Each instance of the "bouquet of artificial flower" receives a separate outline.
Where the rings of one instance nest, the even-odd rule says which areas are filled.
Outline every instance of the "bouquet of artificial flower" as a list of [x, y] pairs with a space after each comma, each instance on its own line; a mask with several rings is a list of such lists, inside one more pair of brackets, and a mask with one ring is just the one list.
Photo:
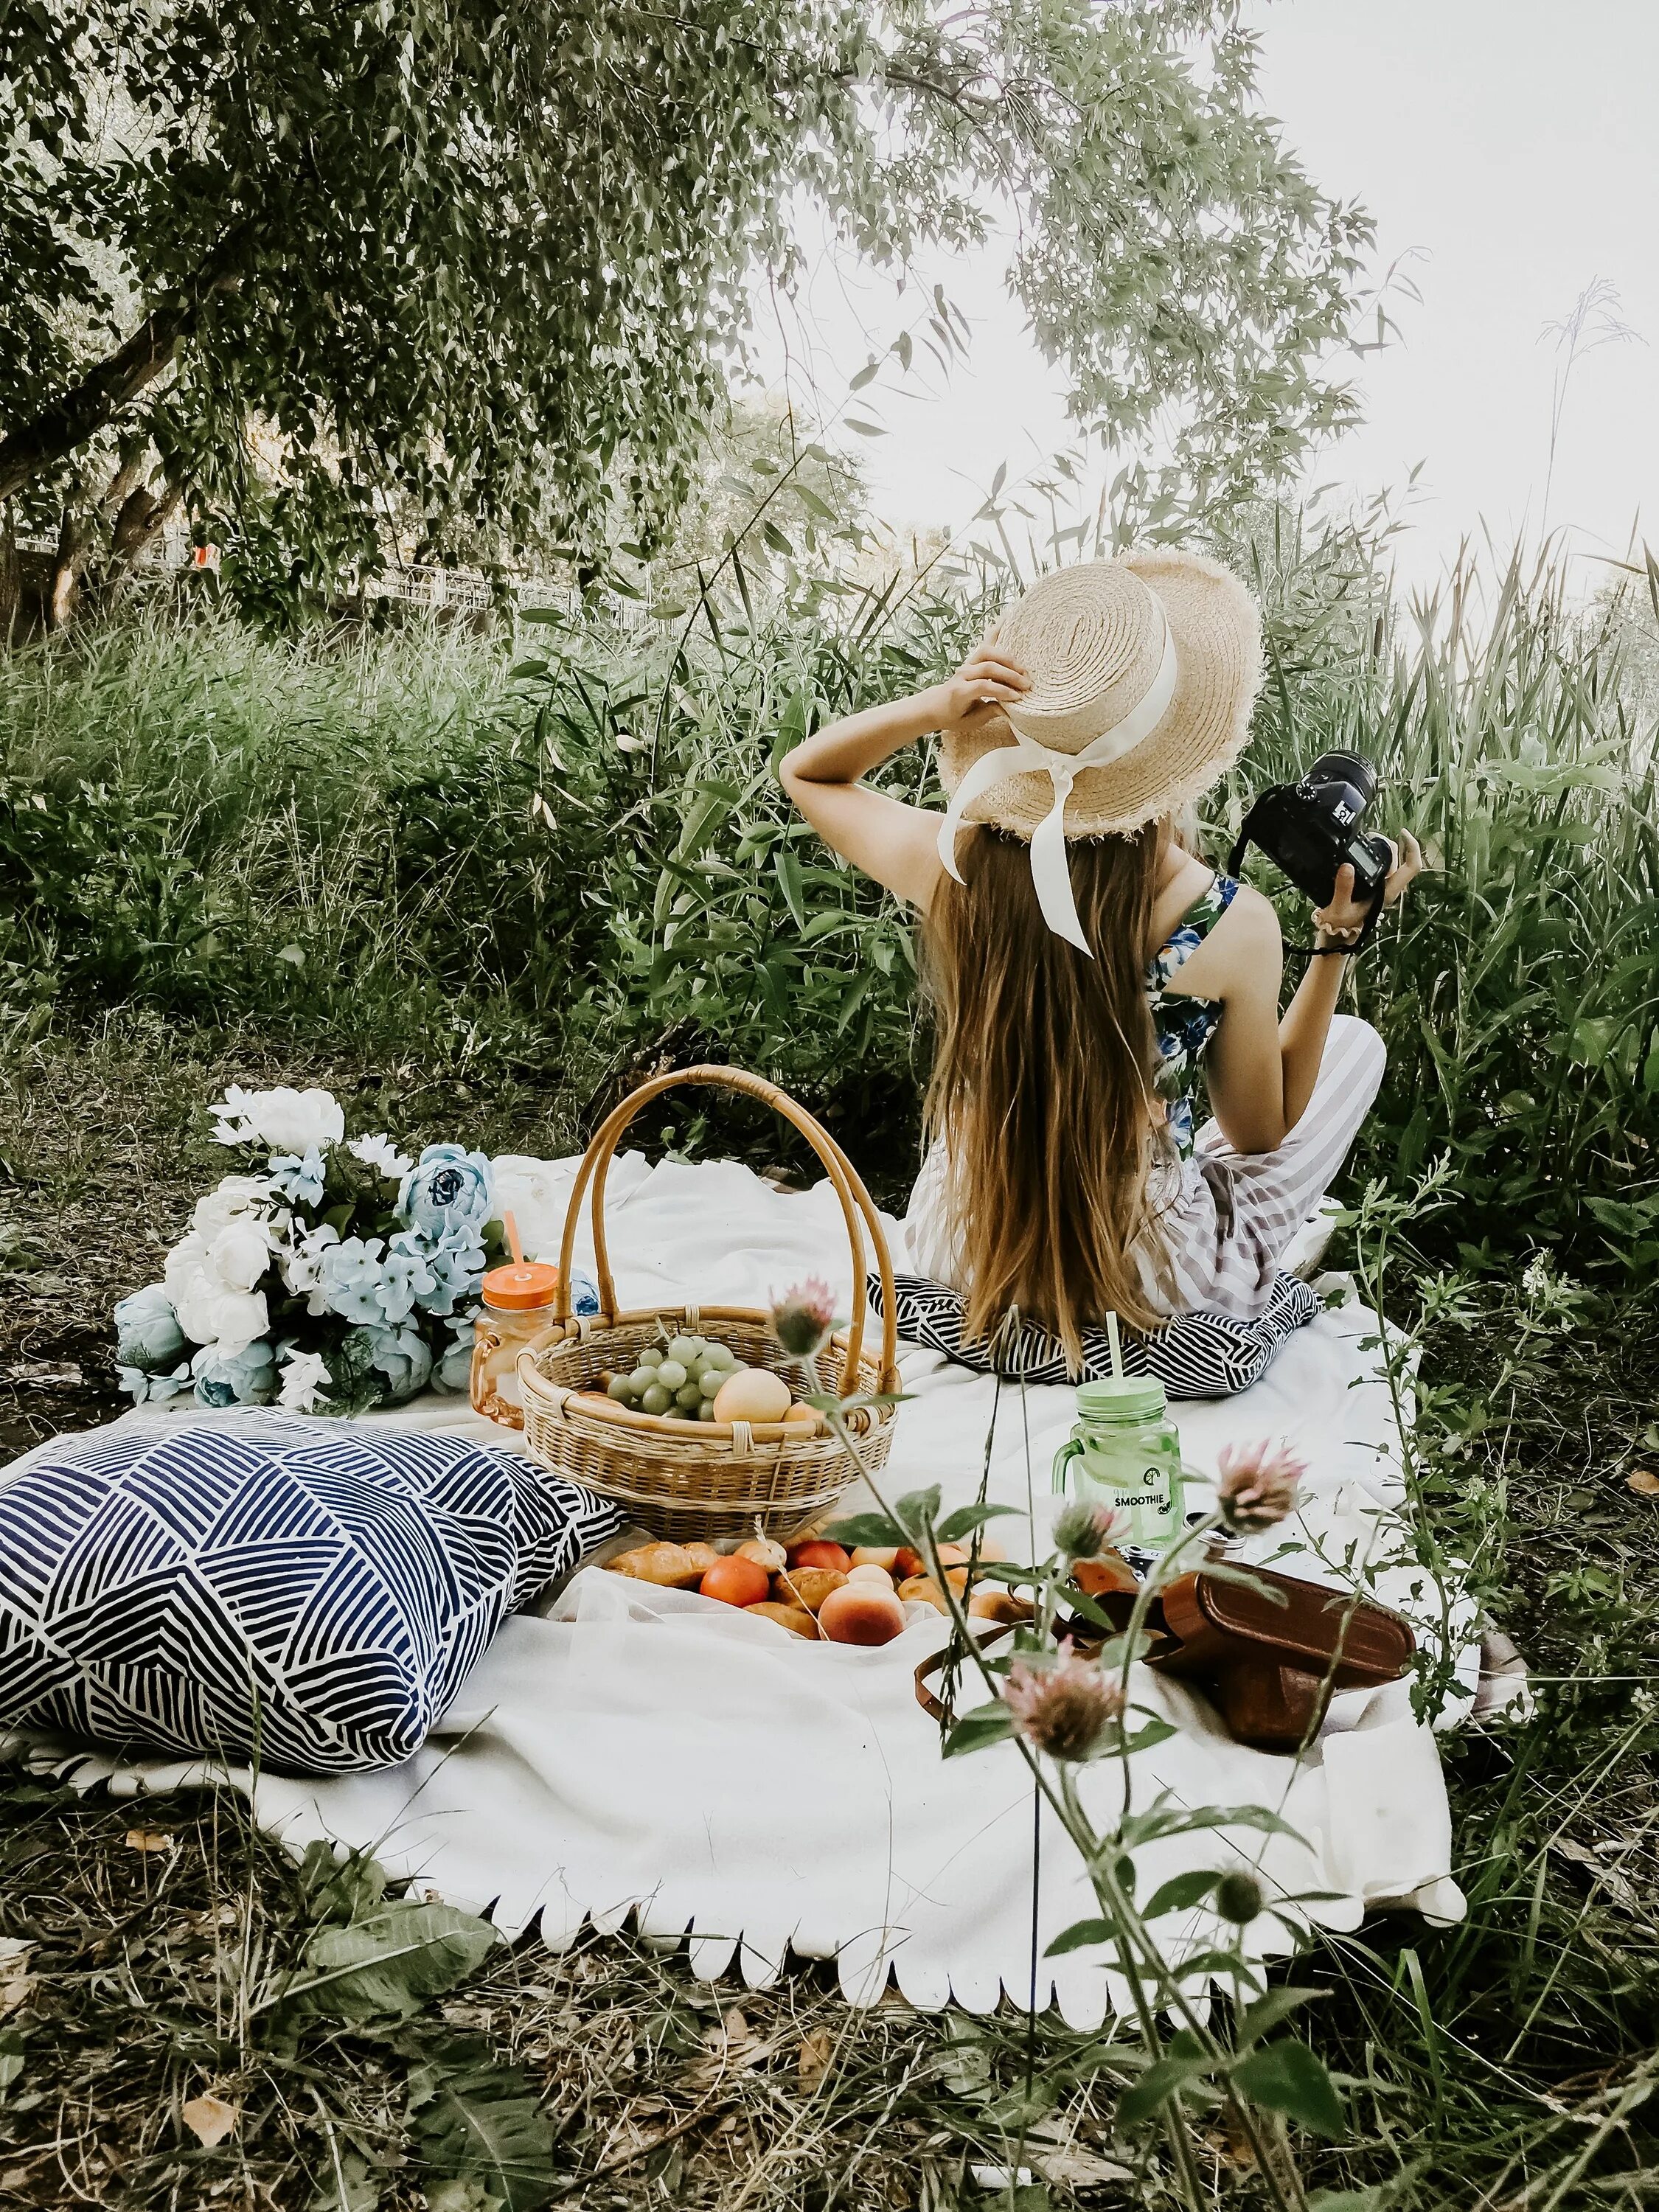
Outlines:
[[238, 1154], [242, 1165], [196, 1206], [191, 1230], [168, 1255], [162, 1280], [119, 1302], [115, 1310], [121, 1382], [141, 1402], [191, 1393], [204, 1406], [279, 1403], [291, 1410], [353, 1414], [410, 1397], [430, 1384], [456, 1391], [467, 1388], [474, 1321], [484, 1267], [504, 1255], [488, 1158], [454, 1144], [432, 1145], [411, 1160], [383, 1133], [346, 1136], [343, 1109], [323, 1089], [245, 1091], [234, 1085], [213, 1109], [216, 1139]]

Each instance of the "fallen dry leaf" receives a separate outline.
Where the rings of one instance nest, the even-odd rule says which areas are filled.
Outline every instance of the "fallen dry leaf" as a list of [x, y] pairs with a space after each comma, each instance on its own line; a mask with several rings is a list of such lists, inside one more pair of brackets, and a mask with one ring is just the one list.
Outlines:
[[5, 2017], [27, 2003], [38, 1986], [38, 1978], [26, 1971], [33, 1945], [16, 1936], [0, 1938], [0, 2018]]
[[1051, 2184], [1074, 2188], [1094, 2188], [1115, 2183], [1133, 2181], [1133, 2172], [1120, 2163], [1101, 2156], [1084, 2148], [1073, 2145], [1051, 2152], [1028, 2151], [1037, 2171]]
[[1636, 1468], [1626, 1476], [1626, 1486], [1637, 1493], [1646, 1496], [1659, 1496], [1659, 1475], [1646, 1468]]
[[126, 1832], [125, 1841], [127, 1847], [141, 1852], [149, 1853], [171, 1851], [175, 1846], [175, 1839], [171, 1833], [150, 1829], [135, 1828]]
[[828, 2072], [833, 2059], [833, 2041], [827, 2030], [815, 2030], [804, 2038], [799, 2048], [797, 2060], [798, 2080], [803, 2093], [811, 2094], [816, 2090]]
[[239, 2118], [239, 2106], [210, 2094], [194, 2099], [181, 2106], [181, 2118], [204, 2147], [211, 2149], [233, 2132]]
[[1617, 1866], [1607, 1864], [1599, 1852], [1626, 1848], [1619, 1844], [1598, 1846], [1595, 1851], [1567, 1838], [1556, 1838], [1552, 1846], [1563, 1856], [1590, 1873], [1615, 1901], [1632, 1911], [1638, 1909], [1639, 1899], [1634, 1886]]

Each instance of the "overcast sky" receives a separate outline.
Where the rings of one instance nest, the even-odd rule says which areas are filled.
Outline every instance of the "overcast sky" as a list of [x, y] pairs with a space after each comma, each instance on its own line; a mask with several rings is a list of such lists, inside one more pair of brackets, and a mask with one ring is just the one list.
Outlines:
[[[1659, 537], [1659, 0], [1256, 0], [1266, 101], [1313, 175], [1329, 191], [1364, 200], [1377, 222], [1379, 268], [1401, 258], [1421, 303], [1397, 302], [1401, 341], [1361, 364], [1366, 427], [1321, 455], [1314, 477], [1366, 491], [1403, 484], [1413, 464], [1424, 464], [1401, 568], [1425, 580], [1483, 524], [1502, 542], [1539, 527], [1549, 453], [1554, 343], [1540, 336], [1598, 277], [1615, 289], [1620, 318], [1639, 337], [1582, 355], [1569, 386], [1549, 498], [1549, 523], [1569, 526], [1587, 586], [1601, 573], [1589, 556], [1624, 551], [1638, 520]], [[866, 465], [877, 511], [890, 522], [959, 523], [975, 509], [1000, 460], [1016, 475], [1066, 440], [1060, 380], [1039, 357], [1000, 287], [1000, 255], [940, 272], [975, 325], [970, 363], [927, 394], [890, 391], [873, 411], [889, 435], [848, 441]], [[866, 353], [866, 330], [883, 346], [911, 313], [881, 283], [848, 288], [843, 271], [817, 270], [791, 345], [811, 345], [821, 391], [837, 397]], [[765, 342], [769, 373], [781, 373], [783, 350], [775, 335]]]

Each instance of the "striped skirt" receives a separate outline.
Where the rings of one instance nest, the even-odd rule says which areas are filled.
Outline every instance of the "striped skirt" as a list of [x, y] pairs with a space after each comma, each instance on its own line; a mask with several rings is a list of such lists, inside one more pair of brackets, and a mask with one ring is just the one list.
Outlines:
[[[1142, 1278], [1154, 1310], [1171, 1314], [1203, 1309], [1253, 1321], [1267, 1312], [1285, 1249], [1337, 1176], [1379, 1091], [1387, 1058], [1378, 1033], [1364, 1020], [1340, 1015], [1333, 1018], [1314, 1092], [1304, 1114], [1281, 1145], [1270, 1153], [1244, 1154], [1232, 1148], [1213, 1121], [1199, 1129], [1192, 1158], [1170, 1165], [1167, 1187], [1152, 1194], [1173, 1279], [1161, 1288], [1150, 1255], [1142, 1259]], [[935, 1281], [963, 1290], [959, 1254], [948, 1218], [945, 1163], [942, 1146], [930, 1151], [912, 1194], [905, 1224], [911, 1268]]]

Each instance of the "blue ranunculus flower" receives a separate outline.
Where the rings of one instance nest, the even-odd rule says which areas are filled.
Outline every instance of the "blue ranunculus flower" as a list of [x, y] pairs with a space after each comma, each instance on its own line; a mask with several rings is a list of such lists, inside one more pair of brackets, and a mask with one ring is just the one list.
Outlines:
[[425, 1247], [433, 1278], [432, 1288], [420, 1297], [419, 1303], [434, 1315], [450, 1316], [458, 1305], [475, 1297], [486, 1262], [483, 1243], [470, 1233], [458, 1239], [447, 1237], [437, 1244]]
[[291, 1155], [272, 1156], [269, 1166], [269, 1179], [272, 1188], [296, 1205], [315, 1206], [320, 1203], [324, 1194], [326, 1165], [320, 1150], [312, 1146], [301, 1157]]
[[148, 1371], [136, 1365], [121, 1364], [117, 1370], [120, 1387], [131, 1395], [137, 1405], [149, 1401], [162, 1402], [189, 1391], [193, 1388], [191, 1364], [186, 1360], [167, 1373]]
[[394, 1327], [404, 1322], [417, 1304], [427, 1305], [439, 1285], [432, 1254], [418, 1234], [406, 1231], [395, 1233], [388, 1243], [378, 1295], [380, 1314], [386, 1323]]
[[271, 1403], [276, 1394], [276, 1352], [269, 1340], [261, 1339], [227, 1358], [215, 1346], [205, 1346], [197, 1352], [191, 1363], [196, 1400], [205, 1407], [219, 1408], [235, 1403], [261, 1405]]
[[360, 1333], [368, 1339], [372, 1366], [387, 1378], [387, 1397], [393, 1402], [411, 1397], [425, 1387], [433, 1369], [432, 1352], [414, 1326], [406, 1325], [401, 1328], [372, 1327]]
[[434, 1243], [479, 1238], [494, 1210], [494, 1188], [488, 1156], [448, 1143], [428, 1146], [400, 1185], [397, 1209], [401, 1218]]
[[359, 1325], [380, 1325], [383, 1322], [384, 1243], [379, 1237], [366, 1240], [354, 1236], [322, 1249], [318, 1257], [318, 1288], [326, 1310]]
[[150, 1285], [117, 1303], [113, 1316], [118, 1337], [117, 1360], [122, 1366], [153, 1375], [176, 1364], [188, 1340], [179, 1326], [172, 1300], [161, 1285]]

